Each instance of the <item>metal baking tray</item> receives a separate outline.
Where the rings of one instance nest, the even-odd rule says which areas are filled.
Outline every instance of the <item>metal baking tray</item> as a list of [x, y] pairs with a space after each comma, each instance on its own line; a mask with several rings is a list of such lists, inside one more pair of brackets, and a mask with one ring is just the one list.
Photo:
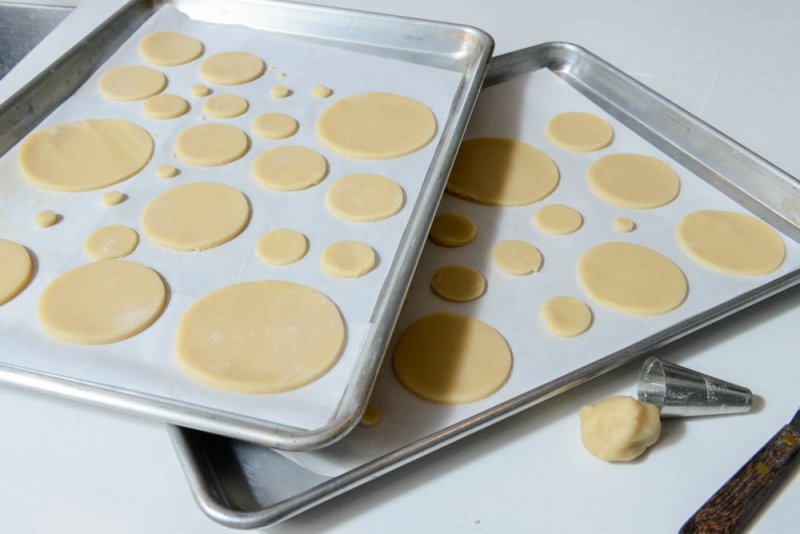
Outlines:
[[[559, 394], [788, 288], [800, 282], [800, 271], [794, 270], [787, 274], [626, 348], [466, 419], [403, 446], [338, 476], [326, 477], [308, 470], [270, 449], [178, 427], [170, 427], [171, 436], [189, 484], [200, 507], [212, 519], [231, 527], [251, 528], [280, 522], [523, 410]], [[567, 43], [547, 43], [499, 56], [491, 61], [484, 86], [490, 86], [539, 69], [549, 69], [644, 139], [749, 210], [766, 220], [795, 241], [800, 240], [800, 184], [792, 177], [581, 47]]]
[[373, 325], [362, 346], [345, 392], [328, 421], [318, 428], [299, 428], [201, 407], [10, 365], [0, 365], [0, 381], [32, 389], [138, 414], [283, 449], [304, 450], [322, 447], [345, 435], [359, 421], [375, 379], [446, 182], [447, 177], [479, 91], [493, 47], [493, 39], [481, 30], [459, 25], [340, 9], [268, 0], [231, 0], [224, 2], [205, 0], [132, 0], [0, 106], [0, 155], [6, 153], [54, 109], [63, 102], [151, 16], [162, 6], [170, 4], [191, 19], [212, 23], [241, 25], [341, 49], [443, 69], [456, 73], [461, 78], [445, 120], [440, 126], [441, 136], [403, 236], [370, 320]]

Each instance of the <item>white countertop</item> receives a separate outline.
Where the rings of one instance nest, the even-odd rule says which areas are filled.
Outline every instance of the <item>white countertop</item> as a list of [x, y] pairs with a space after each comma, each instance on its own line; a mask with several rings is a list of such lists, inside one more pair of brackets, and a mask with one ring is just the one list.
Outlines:
[[[270, 530], [280, 532], [673, 532], [796, 412], [800, 403], [799, 306], [800, 288], [774, 298], [659, 352], [661, 356], [751, 388], [761, 399], [752, 415], [665, 421], [662, 440], [640, 460], [626, 465], [610, 465], [589, 456], [579, 444], [579, 407], [611, 394], [634, 395], [638, 363], [610, 374], [379, 479]], [[787, 0], [769, 4], [716, 1], [676, 0], [668, 3], [577, 0], [569, 2], [489, 2], [477, 0], [337, 1], [319, 3], [471, 24], [488, 31], [496, 39], [496, 54], [552, 40], [567, 40], [584, 46], [795, 176], [800, 176], [800, 71], [797, 66], [799, 3]], [[204, 516], [194, 503], [162, 424], [5, 387], [0, 389], [3, 434], [0, 440], [0, 529], [4, 532], [70, 532], [192, 533], [229, 531]], [[82, 5], [0, 84], [0, 99], [5, 98], [123, 1], [84, 0]], [[800, 487], [797, 471], [753, 525], [756, 532], [795, 531]]]

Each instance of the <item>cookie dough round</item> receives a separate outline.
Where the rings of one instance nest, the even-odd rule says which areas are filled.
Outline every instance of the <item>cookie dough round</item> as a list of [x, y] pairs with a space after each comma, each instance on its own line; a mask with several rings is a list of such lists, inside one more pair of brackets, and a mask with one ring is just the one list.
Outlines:
[[160, 246], [180, 251], [198, 251], [218, 246], [231, 240], [240, 234], [248, 224], [250, 217], [250, 206], [246, 197], [236, 189], [222, 184], [201, 182], [182, 185], [162, 193], [150, 201], [144, 208], [141, 218], [141, 226], [145, 235]]
[[154, 150], [153, 140], [145, 130], [128, 121], [116, 119], [96, 119], [49, 126], [30, 134], [21, 143], [17, 161], [19, 167], [27, 179], [35, 185], [44, 189], [67, 192], [77, 192], [99, 189], [122, 181], [136, 174], [149, 162]]
[[117, 190], [113, 190], [103, 194], [101, 197], [101, 203], [106, 206], [110, 206], [117, 205], [121, 203], [126, 199], [126, 195]]
[[239, 96], [231, 94], [219, 94], [206, 99], [203, 105], [203, 111], [206, 116], [220, 119], [233, 118], [242, 115], [249, 109], [249, 104], [247, 100]]
[[512, 370], [512, 353], [503, 336], [489, 325], [479, 320], [451, 313], [437, 313], [419, 320], [406, 329], [398, 340], [393, 356], [393, 363], [396, 376], [408, 390], [426, 400], [446, 404], [458, 404], [474, 402], [487, 397], [501, 388], [506, 382]]
[[360, 424], [366, 427], [372, 427], [376, 426], [380, 423], [381, 419], [381, 412], [380, 408], [376, 405], [372, 403], [368, 403], [364, 412], [361, 419]]
[[474, 300], [480, 297], [484, 294], [486, 286], [486, 281], [482, 274], [478, 271], [471, 267], [463, 265], [448, 265], [440, 268], [434, 273], [431, 282], [431, 287], [434, 292], [445, 300], [456, 302], [466, 302]]
[[518, 276], [523, 276], [539, 271], [542, 265], [543, 258], [539, 250], [531, 244], [525, 241], [512, 239], [503, 241], [497, 244], [493, 249], [492, 256], [495, 265], [507, 274]]
[[125, 102], [140, 100], [153, 96], [163, 91], [167, 83], [166, 77], [160, 72], [152, 68], [140, 66], [123, 66], [110, 69], [101, 76], [98, 82], [98, 86], [101, 93], [105, 98], [116, 101]]
[[211, 55], [200, 63], [200, 75], [208, 82], [223, 85], [238, 85], [252, 81], [260, 77], [265, 72], [265, 64], [260, 58], [250, 53], [237, 51], [229, 51]]
[[576, 210], [568, 206], [559, 204], [553, 204], [540, 208], [534, 215], [534, 223], [538, 229], [544, 233], [555, 235], [566, 235], [571, 234], [578, 230], [583, 224], [583, 216]]
[[734, 212], [710, 210], [704, 210], [691, 213], [683, 218], [678, 224], [676, 233], [679, 244], [688, 256], [707, 268], [729, 274], [751, 276], [771, 273], [782, 265], [785, 255], [784, 244], [777, 232], [768, 225], [755, 217]]
[[341, 278], [358, 278], [373, 270], [377, 264], [377, 255], [371, 247], [361, 242], [355, 241], [339, 241], [327, 246], [323, 251], [320, 262], [323, 271], [333, 276]]
[[442, 213], [435, 217], [430, 230], [429, 235], [430, 240], [436, 244], [445, 247], [457, 247], [464, 246], [473, 241], [477, 234], [477, 229], [474, 223], [470, 219], [463, 215], [455, 213]]
[[630, 461], [638, 457], [649, 447], [656, 443], [660, 436], [661, 424], [659, 410], [655, 405], [638, 401], [632, 397], [620, 396], [611, 396], [595, 404], [584, 406], [580, 411], [582, 443], [589, 452], [600, 459], [611, 462]]
[[588, 184], [595, 195], [605, 202], [624, 208], [649, 209], [660, 207], [669, 203], [679, 194], [680, 182], [678, 176], [669, 165], [654, 157], [635, 154], [611, 154], [598, 159], [587, 171]]
[[189, 111], [190, 107], [188, 102], [180, 96], [173, 94], [160, 94], [151, 97], [146, 100], [143, 107], [143, 111], [146, 116], [152, 119], [159, 120], [166, 120], [176, 118], [185, 114]]
[[288, 229], [277, 229], [264, 234], [258, 241], [256, 245], [255, 253], [258, 258], [265, 263], [278, 266], [288, 265], [297, 262], [305, 256], [308, 250], [308, 242], [305, 235], [294, 230]]
[[34, 218], [34, 223], [37, 227], [44, 228], [50, 227], [54, 225], [58, 222], [58, 215], [51, 210], [44, 210], [37, 212]]
[[121, 258], [127, 256], [133, 252], [137, 246], [139, 241], [138, 234], [132, 229], [123, 225], [109, 225], [98, 229], [94, 231], [88, 236], [84, 242], [84, 252], [87, 257], [94, 260], [104, 260]]
[[381, 92], [370, 92], [342, 98], [331, 105], [321, 114], [316, 126], [316, 133], [321, 143], [334, 152], [351, 158], [365, 160], [382, 160], [400, 157], [417, 151], [429, 144], [436, 134], [437, 125], [435, 116], [429, 108], [417, 100], [393, 94]]
[[341, 218], [358, 222], [373, 222], [390, 218], [401, 210], [404, 204], [404, 191], [397, 183], [383, 176], [371, 174], [354, 174], [338, 179], [328, 188], [325, 199], [328, 210], [335, 215]]
[[326, 86], [321, 84], [316, 84], [312, 89], [312, 97], [319, 99], [323, 99], [327, 98], [331, 96], [333, 92], [330, 88]]
[[191, 87], [192, 94], [196, 97], [205, 97], [211, 93], [211, 89], [207, 86], [203, 84], [196, 84]]
[[286, 192], [306, 189], [320, 183], [328, 173], [328, 164], [324, 157], [315, 151], [301, 146], [283, 146], [267, 150], [254, 159], [251, 166], [251, 171], [254, 176], [261, 184], [269, 189]]
[[33, 263], [30, 254], [26, 248], [12, 241], [0, 238], [0, 305], [7, 303], [17, 295], [28, 285], [33, 273]]
[[447, 191], [454, 195], [479, 204], [499, 206], [520, 206], [530, 204], [546, 197], [555, 190], [559, 182], [559, 171], [554, 162], [544, 153], [525, 143], [506, 138], [487, 137], [470, 139], [462, 143], [447, 184]]
[[179, 172], [177, 168], [171, 165], [166, 164], [159, 166], [155, 169], [155, 174], [157, 178], [167, 179], [175, 177]]
[[540, 309], [540, 316], [549, 332], [560, 337], [575, 337], [584, 333], [590, 328], [593, 318], [590, 308], [582, 301], [576, 298], [567, 296], [556, 296], [547, 300]]
[[282, 99], [287, 97], [291, 95], [291, 90], [287, 87], [282, 85], [278, 85], [271, 88], [270, 93], [271, 97], [275, 99]]
[[161, 314], [166, 303], [166, 289], [161, 277], [153, 270], [140, 264], [123, 260], [104, 260], [77, 267], [58, 276], [44, 290], [39, 300], [37, 311], [40, 324], [48, 335], [58, 340], [79, 344], [108, 344], [134, 336], [152, 324]]
[[605, 307], [630, 314], [647, 316], [663, 314], [673, 310], [682, 304], [687, 296], [688, 288], [686, 277], [679, 267], [668, 258], [649, 248], [635, 244], [620, 242], [608, 242], [596, 246], [585, 252], [578, 262], [578, 276], [583, 289], [591, 299]]
[[613, 226], [615, 231], [622, 233], [629, 233], [636, 229], [636, 225], [634, 221], [626, 217], [617, 217], [614, 221]]
[[243, 131], [233, 126], [222, 124], [210, 123], [193, 126], [181, 132], [177, 137], [174, 150], [177, 157], [182, 161], [188, 164], [203, 167], [220, 166], [241, 158], [249, 148], [249, 139]]
[[288, 115], [277, 113], [264, 113], [259, 115], [253, 120], [252, 125], [253, 132], [260, 137], [272, 140], [279, 140], [288, 138], [295, 134], [298, 129], [298, 122], [293, 118]]
[[546, 129], [546, 137], [556, 145], [568, 150], [581, 152], [594, 151], [607, 147], [613, 139], [613, 129], [605, 120], [593, 114], [582, 112], [566, 112], [555, 116], [548, 123]]
[[202, 55], [204, 47], [201, 42], [189, 36], [174, 32], [157, 31], [149, 33], [143, 37], [139, 44], [139, 52], [143, 59], [150, 64], [161, 66], [172, 66], [181, 65], [193, 61]]
[[274, 393], [292, 390], [313, 382], [330, 370], [338, 360], [345, 345], [345, 327], [337, 306], [322, 293], [304, 285], [283, 281], [264, 280], [231, 285], [207, 294], [190, 306], [180, 319], [176, 335], [175, 352], [179, 365], [190, 377], [213, 387], [245, 393]]

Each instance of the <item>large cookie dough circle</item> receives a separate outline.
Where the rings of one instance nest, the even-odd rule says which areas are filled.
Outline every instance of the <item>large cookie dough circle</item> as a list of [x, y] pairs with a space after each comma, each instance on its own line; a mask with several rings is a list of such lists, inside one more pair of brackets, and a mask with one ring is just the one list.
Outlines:
[[97, 119], [50, 126], [35, 132], [25, 138], [18, 153], [18, 164], [25, 177], [38, 187], [55, 191], [74, 192], [99, 189], [122, 181], [136, 174], [149, 162], [154, 150], [153, 140], [145, 130], [128, 121], [113, 119]]
[[393, 181], [380, 175], [366, 174], [354, 174], [339, 179], [330, 186], [326, 193], [326, 206], [334, 215], [349, 220], [359, 222], [371, 222], [383, 220], [393, 216], [401, 210], [404, 204], [404, 193], [402, 187]]
[[445, 247], [457, 247], [464, 246], [473, 241], [477, 234], [477, 229], [474, 223], [464, 215], [446, 212], [436, 216], [432, 224], [429, 234], [430, 240], [436, 244]]
[[279, 140], [288, 138], [298, 131], [298, 124], [296, 120], [288, 115], [279, 113], [264, 113], [257, 116], [252, 123], [252, 127], [255, 134], [263, 138], [273, 140]]
[[123, 66], [110, 69], [101, 76], [98, 82], [99, 90], [104, 97], [112, 100], [125, 102], [145, 99], [163, 91], [167, 82], [166, 77], [160, 72], [149, 67], [137, 66]]
[[555, 144], [568, 150], [582, 152], [599, 150], [608, 146], [613, 138], [613, 131], [610, 125], [604, 120], [592, 114], [583, 112], [566, 112], [555, 116], [547, 123], [546, 134], [547, 138]]
[[139, 52], [143, 59], [148, 63], [160, 66], [174, 66], [184, 64], [198, 58], [204, 51], [203, 43], [189, 36], [174, 32], [166, 32], [160, 31], [149, 33], [143, 37], [139, 45]]
[[576, 232], [583, 224], [583, 216], [576, 210], [568, 206], [559, 204], [553, 204], [540, 208], [534, 215], [534, 223], [540, 231], [553, 235], [566, 235]]
[[358, 278], [373, 270], [377, 264], [377, 256], [373, 248], [361, 242], [355, 241], [339, 241], [327, 246], [323, 251], [320, 260], [321, 268], [330, 275], [341, 278]]
[[336, 305], [322, 293], [298, 283], [268, 280], [234, 284], [215, 291], [196, 301], [181, 317], [176, 336], [176, 356], [181, 367], [190, 377], [214, 387], [248, 393], [272, 393], [296, 389], [321, 377], [337, 362], [345, 344], [345, 327]]
[[0, 239], [0, 305], [4, 304], [12, 299], [26, 287], [32, 277], [33, 265], [30, 255], [26, 248], [14, 242], [4, 239]]
[[560, 337], [575, 337], [587, 331], [592, 323], [593, 317], [590, 308], [582, 301], [576, 298], [567, 296], [556, 296], [547, 300], [540, 309], [540, 316], [549, 332]]
[[502, 335], [489, 325], [479, 320], [450, 313], [437, 313], [415, 322], [400, 336], [393, 355], [394, 370], [401, 383], [413, 393], [423, 398], [437, 403], [454, 404], [474, 402], [489, 396], [503, 386], [511, 373], [512, 365], [511, 350]]
[[330, 106], [322, 113], [316, 126], [317, 137], [326, 147], [342, 155], [356, 159], [371, 160], [381, 160], [399, 157], [418, 151], [429, 143], [436, 134], [437, 125], [435, 117], [429, 108], [417, 100], [389, 93], [371, 92], [343, 98]]
[[243, 231], [250, 219], [250, 206], [245, 196], [235, 188], [215, 183], [193, 183], [176, 187], [157, 196], [146, 205], [141, 216], [141, 226], [146, 236], [161, 246], [180, 251], [196, 251], [215, 247], [231, 240]]
[[765, 223], [751, 216], [733, 212], [709, 210], [692, 212], [679, 222], [677, 229], [678, 242], [687, 255], [709, 269], [737, 275], [761, 275], [773, 272], [783, 263], [785, 254], [784, 245], [778, 233]]
[[88, 264], [68, 271], [55, 279], [44, 289], [39, 301], [37, 311], [40, 323], [45, 332], [52, 337], [67, 342], [81, 344], [106, 344], [129, 338], [145, 329], [159, 317], [166, 303], [166, 290], [160, 276], [153, 270], [140, 264], [122, 260], [107, 260]]
[[224, 85], [237, 85], [249, 82], [258, 78], [264, 73], [265, 67], [263, 60], [253, 54], [236, 51], [216, 53], [202, 61], [200, 65], [200, 74], [207, 82]]
[[471, 267], [462, 265], [448, 265], [440, 268], [433, 275], [431, 282], [431, 287], [434, 292], [445, 300], [456, 302], [466, 302], [474, 300], [480, 297], [484, 294], [486, 286], [486, 281], [482, 274], [478, 271]]
[[127, 256], [133, 252], [137, 246], [139, 241], [138, 234], [132, 229], [123, 225], [110, 225], [98, 229], [92, 232], [84, 242], [84, 253], [90, 258], [96, 260], [104, 260], [121, 258]]
[[328, 164], [324, 157], [313, 150], [299, 146], [284, 146], [266, 150], [252, 161], [251, 172], [261, 184], [272, 190], [285, 192], [306, 189], [317, 184], [324, 179], [328, 171]]
[[598, 159], [589, 169], [587, 174], [589, 187], [601, 199], [611, 204], [626, 208], [647, 209], [656, 208], [669, 203], [677, 196], [680, 189], [680, 182], [678, 176], [667, 164], [656, 158], [637, 154], [612, 154]]
[[246, 153], [249, 147], [249, 141], [247, 135], [240, 129], [229, 125], [213, 123], [194, 126], [182, 131], [177, 137], [175, 145], [175, 154], [181, 161], [196, 166], [207, 167], [224, 165], [240, 158]]
[[641, 245], [619, 242], [609, 242], [593, 247], [582, 256], [578, 263], [578, 274], [581, 285], [591, 299], [606, 307], [634, 315], [657, 315], [666, 313], [680, 306], [686, 298], [688, 288], [686, 278], [681, 269], [666, 257], [655, 251]]
[[487, 137], [467, 140], [462, 143], [447, 185], [447, 191], [459, 197], [481, 204], [501, 206], [518, 206], [530, 204], [546, 197], [555, 189], [559, 181], [559, 172], [554, 162], [545, 154], [529, 145], [512, 139]]

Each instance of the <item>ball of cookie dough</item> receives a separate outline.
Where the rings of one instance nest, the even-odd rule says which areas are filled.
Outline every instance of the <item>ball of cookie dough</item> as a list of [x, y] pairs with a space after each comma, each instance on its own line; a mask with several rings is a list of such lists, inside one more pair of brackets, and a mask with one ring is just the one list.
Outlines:
[[639, 456], [659, 439], [661, 427], [659, 410], [655, 405], [639, 401], [631, 397], [623, 396], [611, 396], [595, 404], [585, 406], [580, 410], [582, 440], [585, 447], [590, 453], [603, 460], [611, 462], [631, 461]]

